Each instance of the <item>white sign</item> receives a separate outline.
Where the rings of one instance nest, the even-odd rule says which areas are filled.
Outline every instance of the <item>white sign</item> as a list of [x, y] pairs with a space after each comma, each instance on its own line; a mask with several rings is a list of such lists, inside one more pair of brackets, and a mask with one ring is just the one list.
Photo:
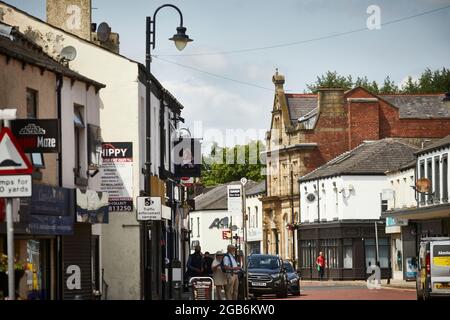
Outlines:
[[231, 213], [238, 213], [242, 212], [242, 186], [240, 185], [230, 185], [232, 186], [228, 186], [228, 194], [227, 192], [228, 198], [228, 212]]
[[32, 196], [32, 179], [30, 175], [19, 175], [17, 176], [0, 176], [0, 198], [27, 198]]
[[161, 197], [139, 197], [137, 200], [137, 221], [158, 221], [162, 220], [162, 212]]
[[162, 206], [162, 218], [168, 220], [172, 220], [172, 212], [171, 208], [166, 206]]

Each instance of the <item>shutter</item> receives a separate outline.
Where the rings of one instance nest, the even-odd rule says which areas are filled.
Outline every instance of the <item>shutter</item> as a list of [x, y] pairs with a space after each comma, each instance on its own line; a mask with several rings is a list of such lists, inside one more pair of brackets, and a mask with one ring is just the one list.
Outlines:
[[[63, 300], [73, 300], [76, 298], [80, 298], [84, 300], [91, 300], [93, 291], [92, 278], [92, 241], [91, 224], [75, 224], [74, 229], [74, 236], [67, 236], [63, 237], [62, 246], [64, 274], [63, 275], [64, 279], [63, 284]], [[71, 266], [78, 266], [81, 270], [81, 289], [75, 289], [71, 290], [68, 288], [67, 281], [72, 274], [67, 274], [68, 268]]]

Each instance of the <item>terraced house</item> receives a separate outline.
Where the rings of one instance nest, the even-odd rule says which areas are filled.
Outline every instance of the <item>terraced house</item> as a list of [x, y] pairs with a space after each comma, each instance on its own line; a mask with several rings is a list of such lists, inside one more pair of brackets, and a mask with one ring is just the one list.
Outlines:
[[267, 197], [263, 197], [264, 223], [264, 252], [281, 255], [286, 258], [298, 260], [297, 238], [302, 233], [300, 205], [299, 184], [297, 180], [338, 156], [361, 145], [364, 141], [388, 138], [396, 138], [420, 147], [424, 142], [445, 137], [450, 133], [450, 108], [444, 102], [445, 95], [376, 95], [360, 87], [347, 92], [338, 88], [323, 88], [316, 94], [289, 94], [284, 91], [285, 77], [277, 72], [273, 78], [275, 93], [270, 130], [267, 135], [267, 162], [268, 166], [267, 189]]

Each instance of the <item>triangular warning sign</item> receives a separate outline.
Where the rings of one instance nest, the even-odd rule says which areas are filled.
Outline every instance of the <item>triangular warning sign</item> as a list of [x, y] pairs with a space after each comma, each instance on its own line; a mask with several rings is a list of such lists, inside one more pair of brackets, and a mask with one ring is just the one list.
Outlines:
[[3, 128], [0, 134], [0, 175], [27, 175], [33, 173], [33, 167], [31, 163], [20, 147], [17, 141], [9, 128]]

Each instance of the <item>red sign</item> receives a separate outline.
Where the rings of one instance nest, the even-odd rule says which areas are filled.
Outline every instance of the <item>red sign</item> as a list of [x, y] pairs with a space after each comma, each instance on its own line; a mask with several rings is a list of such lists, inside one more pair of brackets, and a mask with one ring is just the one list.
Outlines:
[[3, 128], [0, 134], [0, 175], [31, 175], [33, 172], [33, 167], [30, 161], [24, 153], [18, 143], [16, 139], [9, 128]]
[[226, 230], [222, 231], [222, 236], [223, 240], [231, 240], [232, 238], [232, 234], [231, 230]]

